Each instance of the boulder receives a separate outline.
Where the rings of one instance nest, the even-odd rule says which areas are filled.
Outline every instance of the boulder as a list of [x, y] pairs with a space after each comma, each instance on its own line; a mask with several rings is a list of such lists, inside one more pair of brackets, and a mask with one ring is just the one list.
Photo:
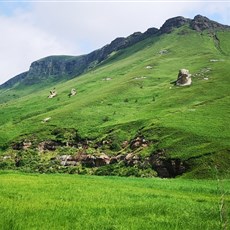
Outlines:
[[175, 83], [176, 83], [177, 86], [187, 86], [191, 85], [192, 81], [191, 76], [191, 74], [189, 74], [189, 70], [185, 69], [180, 69], [178, 75], [178, 77]]

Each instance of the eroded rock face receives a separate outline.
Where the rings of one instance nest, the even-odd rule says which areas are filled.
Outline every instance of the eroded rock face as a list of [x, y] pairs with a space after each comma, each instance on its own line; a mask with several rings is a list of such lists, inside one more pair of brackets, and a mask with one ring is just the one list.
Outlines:
[[176, 81], [176, 85], [179, 86], [188, 86], [192, 84], [191, 74], [189, 74], [189, 70], [185, 69], [180, 69], [178, 75], [178, 77]]

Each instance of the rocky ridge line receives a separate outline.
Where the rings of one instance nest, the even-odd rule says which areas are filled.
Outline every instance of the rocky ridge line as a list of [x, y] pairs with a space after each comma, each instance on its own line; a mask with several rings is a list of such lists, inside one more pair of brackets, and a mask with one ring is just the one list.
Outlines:
[[58, 80], [65, 79], [67, 80], [77, 76], [93, 68], [104, 61], [113, 53], [123, 49], [131, 46], [143, 40], [152, 36], [159, 36], [163, 34], [171, 33], [175, 28], [178, 28], [186, 24], [192, 29], [198, 31], [196, 32], [201, 32], [205, 30], [209, 30], [213, 35], [216, 40], [215, 31], [218, 30], [230, 29], [230, 26], [220, 24], [220, 23], [211, 20], [206, 17], [198, 15], [191, 19], [185, 18], [181, 16], [176, 17], [169, 19], [164, 23], [160, 29], [154, 28], [149, 28], [145, 33], [136, 32], [126, 38], [122, 37], [117, 38], [107, 45], [103, 47], [88, 54], [80, 56], [50, 56], [36, 61], [31, 64], [29, 71], [25, 72], [14, 77], [6, 82], [0, 86], [0, 88], [8, 88], [13, 86], [17, 83], [21, 83], [25, 85], [31, 85], [35, 84], [40, 83], [48, 78], [53, 78], [57, 82]]

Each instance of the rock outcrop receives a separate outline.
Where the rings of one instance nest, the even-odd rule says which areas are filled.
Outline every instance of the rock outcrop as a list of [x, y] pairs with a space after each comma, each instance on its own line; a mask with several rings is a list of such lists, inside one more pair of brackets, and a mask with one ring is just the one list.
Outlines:
[[160, 32], [161, 34], [168, 33], [172, 32], [173, 29], [178, 28], [184, 25], [189, 23], [191, 20], [192, 19], [183, 18], [185, 17], [177, 16], [179, 17], [175, 17], [167, 20], [166, 21], [162, 26], [160, 29]]
[[157, 175], [162, 178], [173, 178], [184, 173], [187, 168], [186, 163], [178, 159], [173, 159], [167, 158], [165, 153], [163, 150], [152, 154], [148, 157], [145, 158], [133, 153], [128, 153], [124, 155], [113, 156], [109, 156], [103, 153], [99, 155], [82, 153], [75, 155], [62, 155], [57, 157], [51, 160], [60, 160], [60, 165], [65, 166], [74, 166], [81, 165], [88, 168], [99, 167], [115, 164], [124, 163], [125, 167], [134, 167], [141, 168], [150, 167], [157, 172]]
[[208, 31], [213, 32], [218, 29], [230, 29], [230, 26], [219, 24], [221, 23], [216, 22], [211, 20], [206, 17], [200, 15], [196, 15], [193, 20], [190, 21], [190, 27], [195, 30], [199, 32], [206, 30], [210, 30]]

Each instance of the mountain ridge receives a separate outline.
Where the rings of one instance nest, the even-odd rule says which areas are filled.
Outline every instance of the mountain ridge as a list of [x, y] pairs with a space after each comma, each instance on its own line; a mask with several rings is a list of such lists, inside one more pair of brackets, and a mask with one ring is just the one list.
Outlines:
[[220, 23], [211, 20], [206, 17], [200, 15], [196, 15], [193, 19], [185, 18], [181, 16], [174, 17], [167, 20], [165, 22], [159, 29], [153, 27], [148, 29], [143, 33], [139, 32], [135, 32], [127, 37], [119, 37], [115, 39], [109, 44], [106, 45], [101, 48], [84, 55], [78, 56], [73, 56], [61, 55], [51, 56], [45, 57], [31, 63], [29, 70], [25, 72], [19, 74], [0, 85], [0, 89], [9, 88], [19, 84], [27, 85], [31, 85], [40, 83], [47, 80], [49, 78], [54, 78], [50, 80], [56, 82], [63, 80], [68, 80], [78, 76], [83, 73], [97, 66], [107, 59], [112, 53], [128, 47], [133, 45], [149, 37], [154, 36], [159, 36], [165, 34], [170, 33], [173, 29], [178, 28], [186, 24], [192, 29], [198, 32], [201, 32], [205, 30], [208, 30], [215, 35], [216, 30], [230, 29], [230, 26], [220, 24]]

